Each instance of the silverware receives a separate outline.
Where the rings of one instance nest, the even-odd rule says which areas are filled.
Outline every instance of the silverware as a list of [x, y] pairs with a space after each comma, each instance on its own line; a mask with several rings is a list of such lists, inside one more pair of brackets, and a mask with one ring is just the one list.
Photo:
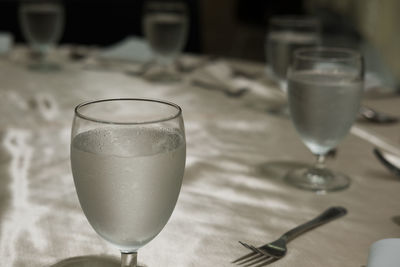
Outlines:
[[377, 111], [371, 108], [366, 106], [362, 106], [360, 109], [360, 114], [365, 120], [376, 123], [394, 123], [399, 121], [399, 118], [391, 115], [380, 112]]
[[391, 161], [390, 160], [390, 156], [389, 152], [384, 152], [378, 149], [379, 148], [374, 148], [373, 151], [374, 154], [381, 163], [391, 172], [397, 176], [399, 176], [400, 178], [400, 166], [396, 165], [397, 164]]
[[263, 266], [279, 259], [285, 256], [287, 252], [286, 244], [293, 239], [305, 232], [330, 221], [341, 217], [347, 214], [347, 210], [343, 207], [331, 207], [325, 211], [315, 218], [292, 229], [285, 233], [278, 239], [272, 242], [259, 247], [253, 246], [240, 241], [238, 242], [245, 247], [251, 250], [252, 252], [244, 256], [239, 258], [232, 262], [238, 265], [251, 266]]

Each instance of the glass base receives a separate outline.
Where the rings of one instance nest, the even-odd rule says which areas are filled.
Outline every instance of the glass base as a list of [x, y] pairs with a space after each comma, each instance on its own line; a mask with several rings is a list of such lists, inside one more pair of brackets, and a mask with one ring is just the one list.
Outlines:
[[156, 82], [160, 82], [164, 83], [165, 82], [169, 83], [174, 82], [178, 82], [182, 79], [179, 73], [175, 70], [173, 66], [163, 66], [155, 64], [147, 69], [145, 73], [143, 74], [143, 78], [149, 81]]
[[287, 93], [287, 90], [288, 84], [286, 80], [281, 80], [281, 79], [277, 81], [279, 88], [279, 89], [285, 93]]
[[267, 112], [271, 114], [272, 115], [286, 117], [290, 117], [290, 112], [289, 107], [287, 103], [285, 103], [267, 109]]
[[53, 265], [50, 266], [52, 267], [119, 267], [121, 266], [120, 261], [119, 259], [108, 256], [99, 256], [91, 255], [89, 256], [83, 256], [75, 257], [63, 260]]
[[[99, 256], [92, 255], [88, 256], [83, 256], [75, 257], [63, 260], [55, 264], [50, 266], [51, 267], [121, 267], [121, 264], [120, 259], [109, 256]], [[146, 266], [142, 264], [138, 264], [137, 267], [146, 267]]]
[[319, 193], [323, 193], [335, 191], [339, 191], [348, 188], [350, 185], [350, 178], [344, 174], [338, 172], [334, 172], [328, 169], [320, 168], [301, 168], [290, 171], [285, 177], [285, 180], [288, 184], [296, 187], [302, 189], [312, 191]]
[[27, 67], [31, 70], [41, 72], [56, 72], [61, 70], [61, 66], [58, 64], [53, 62], [49, 62], [45, 61], [47, 62], [38, 62], [32, 63]]

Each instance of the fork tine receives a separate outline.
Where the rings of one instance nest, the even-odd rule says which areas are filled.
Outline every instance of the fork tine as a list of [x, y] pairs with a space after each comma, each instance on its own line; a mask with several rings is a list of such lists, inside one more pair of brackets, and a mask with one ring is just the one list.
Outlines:
[[256, 249], [253, 247], [244, 242], [240, 241], [239, 242], [240, 244], [247, 248], [251, 250], [255, 253], [258, 253], [257, 249]]
[[258, 254], [257, 255], [252, 257], [252, 258], [247, 259], [244, 261], [237, 263], [237, 265], [240, 265], [245, 267], [248, 266], [252, 266], [252, 265], [257, 263], [261, 261], [262, 259], [263, 261], [263, 257]]
[[262, 250], [251, 245], [246, 244], [249, 248], [256, 252], [257, 252], [258, 256], [259, 254], [258, 260], [254, 261], [253, 261], [244, 267], [249, 266], [254, 266], [254, 264], [260, 263], [260, 262], [262, 263], [256, 266], [262, 266], [266, 264], [266, 263], [270, 261], [272, 256], [268, 254]]
[[252, 258], [250, 257], [257, 255], [255, 252], [251, 252], [247, 254], [231, 262], [231, 263], [235, 263], [239, 262], [248, 258]]
[[[233, 261], [232, 262], [232, 263], [236, 263], [240, 261], [244, 261], [243, 260], [252, 258], [252, 257], [257, 255], [258, 254], [254, 251], [251, 252]], [[251, 250], [249, 246], [245, 243], [241, 241], [238, 241], [240, 244]], [[247, 262], [246, 260], [245, 262]]]
[[260, 249], [257, 248], [252, 245], [249, 245], [250, 248], [254, 251], [258, 253], [266, 256], [270, 256], [270, 255], [265, 253], [265, 252]]
[[262, 249], [262, 247], [257, 248], [251, 245], [250, 247], [253, 251], [257, 251], [257, 252], [266, 256], [267, 257], [274, 257], [274, 256], [269, 254], [266, 250]]
[[271, 257], [267, 256], [265, 256], [262, 254], [260, 255], [259, 253], [260, 256], [259, 257], [255, 259], [250, 262], [249, 262], [245, 265], [244, 266], [244, 267], [248, 267], [253, 266], [251, 267], [257, 266], [261, 266], [265, 265], [265, 263], [269, 261]]
[[250, 248], [250, 246], [245, 243], [241, 241], [239, 241], [240, 244], [246, 248], [251, 250], [253, 251], [231, 262], [234, 263], [238, 263], [236, 264], [241, 265], [247, 263], [256, 259], [260, 257], [260, 254], [254, 251]]
[[[240, 243], [241, 244], [250, 250], [252, 250], [254, 254], [253, 255], [255, 256], [253, 256], [247, 260], [241, 262], [241, 264], [244, 264], [249, 262], [252, 261], [259, 259], [261, 257], [263, 257], [263, 253], [261, 253], [258, 249], [251, 245], [248, 245], [247, 243], [239, 241]], [[254, 262], [251, 263], [254, 264]]]
[[237, 263], [238, 265], [242, 265], [247, 264], [244, 266], [254, 266], [252, 265], [262, 262], [271, 257], [269, 255], [265, 255], [265, 253], [264, 253], [257, 248], [244, 242], [239, 241], [239, 243], [243, 245], [245, 247], [253, 251], [253, 252], [250, 253], [234, 261], [233, 263]]

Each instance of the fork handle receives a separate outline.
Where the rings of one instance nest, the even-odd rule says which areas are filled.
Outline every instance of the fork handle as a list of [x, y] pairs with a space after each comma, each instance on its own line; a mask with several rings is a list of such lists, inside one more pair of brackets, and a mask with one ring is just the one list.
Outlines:
[[337, 206], [339, 207], [331, 207], [313, 219], [298, 226], [290, 230], [284, 234], [283, 234], [281, 238], [286, 239], [284, 240], [289, 241], [306, 232], [309, 230], [333, 220], [341, 217], [347, 214], [347, 210], [343, 207]]

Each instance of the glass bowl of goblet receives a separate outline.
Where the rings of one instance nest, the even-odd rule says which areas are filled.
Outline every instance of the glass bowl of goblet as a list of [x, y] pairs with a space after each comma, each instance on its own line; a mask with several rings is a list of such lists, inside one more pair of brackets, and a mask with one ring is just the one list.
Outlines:
[[172, 214], [180, 192], [185, 167], [186, 149], [184, 127], [181, 108], [174, 103], [151, 99], [105, 99], [81, 104], [76, 107], [71, 136], [71, 165], [76, 190], [82, 210], [94, 230], [106, 241], [121, 251], [122, 259], [121, 266], [137, 267], [137, 250], [152, 240], [164, 227]]
[[144, 33], [153, 54], [154, 59], [154, 63], [149, 69], [148, 73], [146, 73], [145, 78], [155, 81], [175, 81], [180, 80], [179, 74], [174, 63], [175, 60], [179, 55], [183, 49], [186, 43], [189, 25], [189, 21], [188, 8], [184, 1], [174, 0], [165, 1], [155, 0], [149, 0], [145, 2], [143, 9], [143, 21], [142, 19]]
[[23, 35], [29, 44], [32, 53], [32, 57], [36, 60], [29, 65], [29, 69], [46, 72], [58, 70], [60, 69], [60, 65], [54, 62], [48, 61], [48, 55], [50, 52], [56, 45], [59, 41], [62, 35], [64, 27], [64, 6], [60, 1], [54, 0], [40, 0], [38, 1], [22, 1], [19, 6], [19, 16], [20, 24]]
[[328, 169], [325, 165], [325, 158], [328, 152], [335, 148], [348, 133], [357, 116], [359, 110], [363, 89], [364, 70], [363, 57], [359, 52], [347, 48], [317, 47], [297, 49], [294, 53], [294, 60], [288, 72], [288, 101], [292, 121], [302, 141], [317, 158], [315, 165], [308, 168], [295, 169], [286, 175], [285, 180], [290, 184], [303, 189], [319, 192], [337, 191], [347, 188], [350, 184], [350, 178], [345, 174]]
[[306, 16], [281, 15], [279, 16], [274, 16], [269, 19], [269, 22], [265, 49], [270, 73], [278, 84], [281, 90], [286, 91], [287, 87], [287, 80], [286, 78], [287, 70], [292, 61], [294, 51], [298, 48], [315, 46], [319, 45], [321, 41], [321, 28], [320, 21], [314, 17]]

